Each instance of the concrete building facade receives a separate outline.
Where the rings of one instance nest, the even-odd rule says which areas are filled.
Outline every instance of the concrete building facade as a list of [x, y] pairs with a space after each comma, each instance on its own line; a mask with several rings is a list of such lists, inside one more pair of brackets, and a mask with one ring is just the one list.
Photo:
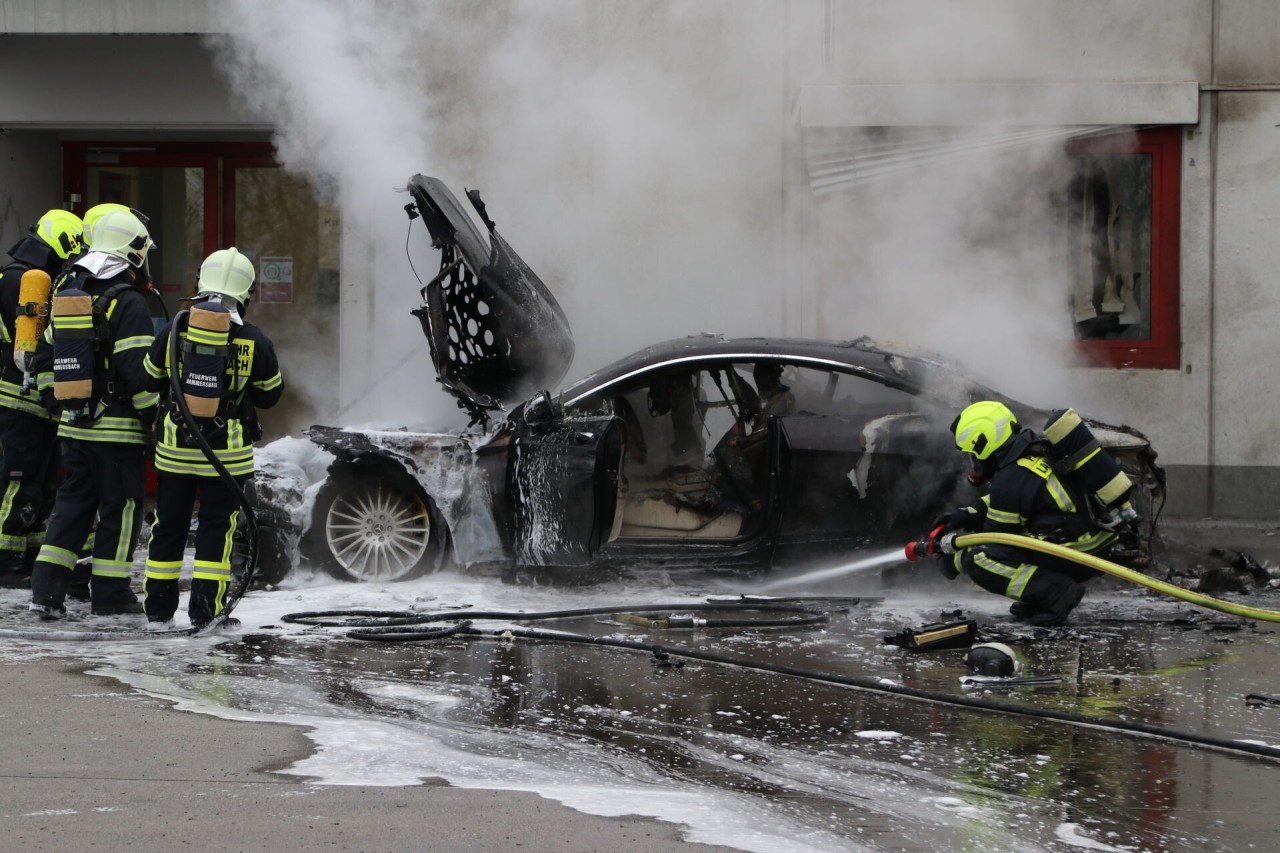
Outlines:
[[[758, 110], [777, 114], [781, 128], [777, 173], [761, 179], [760, 206], [777, 208], [776, 254], [817, 275], [794, 286], [774, 333], [836, 335], [822, 320], [829, 299], [811, 234], [827, 210], [856, 205], [874, 178], [973, 149], [1022, 148], [1034, 142], [1059, 144], [1079, 170], [1065, 176], [1059, 199], [1064, 264], [1078, 288], [1061, 296], [1092, 366], [1081, 369], [1110, 409], [1149, 433], [1171, 475], [1171, 512], [1270, 518], [1280, 505], [1280, 406], [1266, 378], [1280, 358], [1280, 289], [1270, 283], [1280, 251], [1272, 235], [1280, 218], [1280, 6], [1270, 0], [910, 0], [889, 4], [858, 0], [764, 0], [725, 6], [725, 14], [758, 16], [777, 43], [760, 58], [784, 88], [759, 87]], [[340, 409], [360, 385], [358, 349], [377, 305], [351, 310], [347, 284], [354, 279], [331, 191], [274, 166], [271, 121], [248, 113], [219, 73], [203, 37], [228, 29], [219, 0], [0, 0], [0, 234], [15, 236], [53, 202], [78, 210], [98, 201], [119, 200], [157, 209], [166, 303], [187, 294], [202, 254], [234, 241], [273, 267], [273, 284], [254, 316], [279, 341], [287, 362], [289, 347], [320, 338], [331, 339], [332, 372], [343, 377], [328, 400], [310, 398], [274, 424], [278, 434], [308, 423], [315, 410]]]

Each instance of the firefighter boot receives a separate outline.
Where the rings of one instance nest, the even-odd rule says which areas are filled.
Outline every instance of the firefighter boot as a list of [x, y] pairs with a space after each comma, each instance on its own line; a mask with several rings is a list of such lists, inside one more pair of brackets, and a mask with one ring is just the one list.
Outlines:
[[36, 561], [31, 578], [32, 598], [29, 610], [43, 620], [56, 620], [65, 615], [65, 591], [68, 572], [64, 567], [53, 563]]
[[1069, 615], [1081, 601], [1085, 593], [1085, 587], [1078, 583], [1070, 582], [1070, 586], [1052, 604], [1048, 609], [1033, 613], [1030, 618], [1031, 624], [1040, 627], [1053, 627], [1065, 624]]
[[106, 616], [140, 614], [144, 613], [144, 608], [130, 588], [128, 578], [120, 578], [94, 575], [91, 582], [91, 611], [93, 615]]
[[172, 620], [179, 604], [179, 583], [177, 579], [159, 579], [147, 576], [143, 584], [143, 598], [146, 615], [149, 623], [167, 623]]
[[193, 578], [189, 600], [189, 615], [192, 626], [198, 630], [208, 625], [218, 615], [224, 610], [227, 587], [227, 583], [203, 578]]

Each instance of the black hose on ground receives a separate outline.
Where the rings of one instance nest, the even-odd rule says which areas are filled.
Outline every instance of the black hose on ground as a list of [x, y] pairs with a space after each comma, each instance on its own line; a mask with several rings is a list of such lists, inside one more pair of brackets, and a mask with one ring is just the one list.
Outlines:
[[[1280, 760], [1280, 747], [1216, 737], [1120, 720], [1107, 720], [1071, 712], [1033, 708], [985, 698], [957, 695], [909, 687], [880, 677], [832, 674], [658, 643], [509, 626], [491, 629], [475, 628], [474, 620], [530, 621], [581, 616], [679, 610], [687, 612], [705, 609], [766, 609], [756, 602], [718, 602], [694, 605], [594, 608], [536, 613], [459, 611], [423, 614], [401, 611], [320, 611], [286, 614], [281, 621], [318, 626], [348, 628], [348, 638], [378, 642], [421, 642], [459, 636], [504, 640], [519, 638], [609, 647], [648, 653], [665, 662], [674, 657], [770, 673], [929, 703], [1034, 719], [1227, 752]], [[329, 621], [336, 617], [346, 617], [345, 621]], [[799, 608], [813, 614], [812, 608]]]
[[[453, 611], [430, 613], [414, 613], [410, 611], [335, 610], [292, 613], [282, 617], [283, 622], [321, 627], [349, 628], [348, 637], [392, 642], [436, 637], [438, 629], [432, 628], [422, 632], [407, 630], [412, 626], [452, 620], [483, 620], [538, 621], [607, 615], [627, 624], [663, 629], [704, 627], [711, 628], [745, 627], [766, 628], [805, 627], [825, 624], [828, 620], [827, 613], [794, 598], [790, 604], [747, 601], [640, 605], [632, 607], [598, 607], [528, 613], [497, 611]], [[770, 615], [774, 618], [723, 619], [703, 619], [687, 615], [693, 612], [736, 612], [753, 611]], [[840, 609], [836, 599], [820, 599], [826, 610]], [[859, 598], [842, 599], [846, 605], [858, 604]], [[647, 618], [640, 614], [665, 614], [665, 618]]]

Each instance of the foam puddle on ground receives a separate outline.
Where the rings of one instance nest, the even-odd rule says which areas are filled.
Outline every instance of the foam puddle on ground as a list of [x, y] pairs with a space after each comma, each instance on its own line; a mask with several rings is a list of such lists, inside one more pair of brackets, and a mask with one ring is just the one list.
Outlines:
[[[186, 709], [236, 720], [282, 722], [307, 727], [317, 751], [284, 771], [335, 785], [411, 785], [438, 778], [460, 787], [531, 791], [595, 816], [637, 814], [681, 824], [688, 840], [762, 851], [860, 850], [907, 845], [951, 849], [980, 837], [983, 849], [1038, 850], [1060, 845], [1133, 850], [1134, 834], [1103, 832], [1096, 821], [1063, 818], [1071, 810], [1059, 795], [1017, 794], [1017, 778], [1027, 777], [1028, 792], [1048, 759], [1033, 752], [1028, 758], [1001, 745], [1001, 731], [1022, 732], [1024, 725], [996, 727], [993, 741], [983, 740], [993, 724], [978, 716], [965, 720], [971, 731], [898, 725], [930, 711], [889, 702], [886, 711], [865, 710], [857, 693], [836, 696], [844, 708], [810, 708], [801, 689], [790, 711], [779, 710], [765, 723], [753, 722], [759, 694], [725, 691], [737, 676], [710, 665], [669, 679], [652, 671], [641, 655], [617, 664], [640, 672], [634, 680], [593, 695], [588, 683], [570, 703], [573, 683], [596, 677], [562, 664], [576, 656], [539, 643], [458, 642], [447, 654], [425, 646], [380, 646], [279, 622], [283, 613], [324, 609], [444, 610], [452, 606], [527, 611], [701, 600], [711, 590], [673, 582], [658, 572], [646, 580], [582, 591], [529, 588], [441, 573], [412, 584], [351, 586], [301, 574], [280, 591], [251, 593], [236, 612], [245, 625], [238, 640], [226, 637], [152, 639], [71, 647], [65, 643], [15, 642], [0, 650], [0, 659], [20, 660], [34, 653], [78, 657], [98, 666], [97, 671]], [[912, 664], [919, 679], [946, 663], [945, 656], [908, 657], [874, 643], [843, 647], [867, 614], [861, 611], [825, 632], [745, 633], [722, 639], [733, 654], [828, 654], [833, 643], [844, 664], [897, 676], [902, 663]], [[935, 617], [938, 598], [899, 596], [878, 610], [879, 618], [917, 624]], [[701, 724], [678, 716], [658, 697], [662, 690], [683, 692], [685, 705], [698, 707]], [[562, 679], [552, 690], [521, 678], [521, 668]], [[1120, 825], [1126, 808], [1085, 791], [1078, 798], [1115, 811]], [[1203, 842], [1203, 836], [1170, 832], [1162, 838], [1172, 847]], [[510, 707], [510, 718], [496, 721], [490, 712], [496, 701]], [[1000, 599], [979, 596], [971, 602], [1002, 611]], [[332, 686], [339, 681], [354, 701], [335, 696]], [[671, 636], [663, 641], [686, 643], [691, 636]]]

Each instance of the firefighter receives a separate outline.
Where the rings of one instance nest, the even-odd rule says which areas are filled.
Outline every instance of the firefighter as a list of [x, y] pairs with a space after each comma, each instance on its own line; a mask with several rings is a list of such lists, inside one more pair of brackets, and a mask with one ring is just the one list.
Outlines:
[[[974, 504], [948, 512], [933, 521], [943, 534], [959, 530], [1006, 533], [1037, 537], [1092, 555], [1108, 548], [1117, 538], [1115, 533], [1096, 526], [1078, 489], [1058, 476], [1050, 459], [1052, 448], [1048, 441], [1030, 429], [1022, 429], [1013, 413], [1003, 403], [982, 400], [965, 408], [951, 426], [958, 447], [972, 458], [974, 469], [971, 479], [988, 484], [988, 493]], [[984, 589], [1015, 600], [1009, 611], [1017, 618], [1039, 626], [1061, 625], [1086, 593], [1083, 584], [1098, 573], [1071, 560], [1004, 545], [982, 545], [939, 555], [941, 570], [949, 579], [963, 573]]]
[[[176, 333], [172, 323], [160, 331], [144, 362], [153, 389], [166, 394], [172, 387], [171, 373], [177, 374], [190, 422], [171, 396], [161, 406], [155, 461], [157, 476], [156, 514], [146, 562], [143, 601], [150, 626], [169, 627], [179, 605], [179, 581], [193, 508], [200, 501], [188, 614], [193, 628], [203, 628], [223, 612], [232, 575], [232, 549], [241, 520], [240, 495], [254, 471], [253, 442], [261, 436], [255, 410], [275, 406], [283, 392], [283, 382], [273, 344], [261, 330], [244, 319], [255, 284], [255, 270], [250, 260], [233, 247], [213, 252], [201, 265], [195, 304], [176, 331], [181, 341], [177, 366], [170, 362], [170, 336]], [[192, 430], [197, 428], [235, 483], [226, 482], [193, 437]]]
[[[31, 568], [44, 538], [44, 524], [52, 508], [58, 475], [57, 425], [41, 403], [32, 375], [18, 366], [25, 350], [33, 353], [42, 311], [47, 310], [49, 285], [66, 261], [80, 250], [83, 228], [81, 220], [73, 213], [57, 208], [47, 211], [8, 252], [13, 260], [0, 271], [0, 340], [5, 345], [0, 357], [0, 446], [4, 447], [0, 476], [0, 587], [29, 587]], [[30, 319], [19, 337], [18, 315]], [[31, 270], [42, 274], [28, 277], [24, 294], [23, 276]]]
[[58, 489], [46, 536], [33, 568], [31, 611], [46, 621], [63, 617], [68, 580], [87, 537], [93, 531], [91, 609], [97, 616], [143, 612], [129, 580], [144, 498], [144, 455], [158, 396], [147, 388], [148, 380], [142, 364], [155, 334], [146, 299], [136, 282], [154, 244], [144, 224], [131, 212], [114, 210], [103, 215], [94, 228], [91, 249], [75, 262], [54, 291], [51, 321], [36, 351], [37, 386], [48, 409], [59, 412], [58, 436], [62, 439], [64, 478]]

